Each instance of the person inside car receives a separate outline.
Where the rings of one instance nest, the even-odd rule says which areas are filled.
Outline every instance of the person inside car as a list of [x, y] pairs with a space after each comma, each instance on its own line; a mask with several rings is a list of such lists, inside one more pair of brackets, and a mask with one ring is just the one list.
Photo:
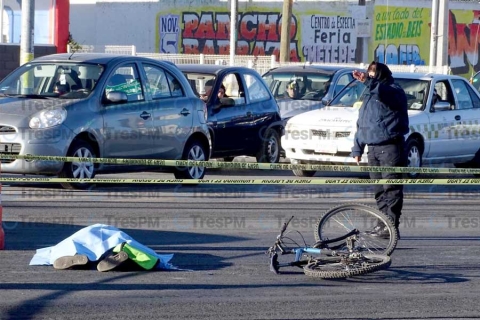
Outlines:
[[440, 95], [438, 94], [436, 89], [434, 89], [434, 92], [432, 101], [432, 105], [434, 105], [438, 102], [442, 100]]
[[230, 96], [226, 95], [226, 89], [224, 85], [222, 84], [219, 90], [217, 95], [219, 99], [223, 98], [227, 98]]
[[173, 79], [172, 82], [173, 89], [172, 92], [172, 96], [182, 96], [182, 90], [180, 84], [177, 79]]
[[60, 82], [56, 82], [54, 88], [54, 93], [59, 94], [57, 95], [62, 95], [67, 93], [70, 92], [70, 87], [68, 83], [62, 84]]
[[[226, 89], [224, 85], [222, 83], [217, 94], [218, 99], [224, 98], [228, 98], [230, 96], [226, 95]], [[200, 98], [204, 101], [206, 102], [208, 99], [212, 91], [211, 87], [208, 91], [203, 94], [200, 94]]]
[[286, 96], [284, 97], [288, 98], [293, 99], [298, 99], [299, 97], [299, 87], [297, 82], [295, 81], [293, 81], [287, 85]]
[[205, 102], [207, 102], [209, 98], [213, 88], [214, 81], [211, 79], [205, 83], [205, 88], [203, 92], [200, 92], [200, 99], [201, 99]]

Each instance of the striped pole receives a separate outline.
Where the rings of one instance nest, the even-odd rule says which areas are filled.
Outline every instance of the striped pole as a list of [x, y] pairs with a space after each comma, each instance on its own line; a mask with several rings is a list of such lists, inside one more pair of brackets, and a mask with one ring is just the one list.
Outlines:
[[[4, 249], [5, 241], [5, 234], [3, 228], [2, 216], [3, 212], [1, 201], [1, 193], [2, 185], [0, 180], [0, 250], [2, 250]], [[0, 161], [0, 177], [1, 175], [1, 159]]]

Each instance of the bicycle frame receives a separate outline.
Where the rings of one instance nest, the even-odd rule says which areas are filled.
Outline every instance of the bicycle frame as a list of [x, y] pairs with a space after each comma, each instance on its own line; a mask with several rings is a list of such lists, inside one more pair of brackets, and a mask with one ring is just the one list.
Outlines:
[[[285, 234], [287, 227], [292, 220], [294, 216], [284, 223], [273, 245], [265, 253], [270, 257], [270, 270], [278, 275], [281, 267], [291, 267], [295, 266], [301, 268], [306, 276], [314, 278], [331, 279], [341, 279], [370, 273], [388, 268], [391, 263], [390, 255], [397, 242], [397, 232], [393, 224], [384, 213], [366, 205], [358, 204], [345, 204], [333, 207], [323, 214], [317, 223], [314, 232], [316, 244], [311, 245], [307, 244], [302, 234], [297, 230], [292, 230]], [[357, 212], [375, 219], [384, 223], [389, 232], [389, 237], [387, 242], [379, 247], [374, 240], [370, 243], [369, 237], [374, 235], [369, 230], [363, 231], [361, 223], [356, 230]], [[293, 254], [295, 259], [285, 261], [279, 262], [279, 256], [287, 254]], [[292, 231], [300, 234], [301, 242], [289, 235]], [[329, 230], [331, 221], [337, 226]], [[348, 220], [348, 224], [342, 223], [344, 217]], [[350, 214], [351, 209], [355, 211], [352, 218]], [[328, 226], [325, 233], [324, 226]]]
[[[286, 267], [296, 266], [300, 267], [307, 264], [309, 260], [300, 260], [304, 253], [319, 255], [323, 254], [328, 255], [335, 255], [336, 253], [335, 249], [344, 246], [344, 242], [340, 245], [331, 248], [327, 245], [345, 240], [346, 240], [350, 252], [354, 246], [354, 237], [360, 232], [356, 229], [355, 229], [340, 237], [323, 241], [320, 241], [314, 244], [314, 246], [299, 247], [287, 250], [284, 248], [282, 240], [283, 235], [288, 225], [293, 218], [293, 215], [282, 227], [281, 231], [276, 240], [275, 244], [266, 252], [271, 254], [270, 261], [270, 270], [275, 273], [278, 273], [279, 268]], [[278, 258], [277, 249], [279, 249], [282, 255], [289, 254], [295, 254], [295, 258], [294, 261], [286, 263], [279, 263]]]
[[286, 251], [281, 254], [286, 254], [291, 253], [295, 254], [295, 258], [293, 262], [283, 263], [278, 263], [278, 255], [276, 252], [271, 258], [271, 270], [277, 273], [279, 268], [284, 267], [299, 266], [305, 265], [307, 261], [302, 261], [300, 260], [301, 256], [305, 253], [316, 254], [320, 255], [323, 249], [319, 249], [315, 248], [306, 247], [304, 248], [299, 248], [293, 249], [290, 251]]

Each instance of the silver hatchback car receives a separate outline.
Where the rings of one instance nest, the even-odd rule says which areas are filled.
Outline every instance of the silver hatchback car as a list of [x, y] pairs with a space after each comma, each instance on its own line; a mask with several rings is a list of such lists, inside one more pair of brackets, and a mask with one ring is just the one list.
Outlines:
[[[206, 121], [207, 112], [205, 103], [194, 94], [186, 78], [175, 65], [169, 62], [133, 56], [75, 53], [50, 55], [35, 59], [19, 67], [0, 82], [0, 153], [14, 155], [30, 155], [117, 158], [163, 159], [174, 160], [209, 160], [211, 152], [211, 141]], [[18, 160], [2, 160], [1, 170], [5, 173], [53, 175], [69, 178], [92, 178], [98, 173], [135, 171], [143, 168], [135, 166], [99, 164], [88, 162], [31, 161]], [[205, 173], [205, 167], [177, 167], [159, 168], [151, 166], [145, 170], [173, 171], [176, 178], [189, 179], [202, 179]], [[64, 183], [65, 188], [83, 188], [89, 185]]]

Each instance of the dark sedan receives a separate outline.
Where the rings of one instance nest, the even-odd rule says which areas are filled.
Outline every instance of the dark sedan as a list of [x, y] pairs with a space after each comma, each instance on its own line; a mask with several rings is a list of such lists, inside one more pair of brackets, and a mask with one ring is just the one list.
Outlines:
[[259, 73], [252, 69], [244, 67], [217, 65], [194, 64], [177, 65], [187, 78], [194, 92], [207, 103], [208, 115], [208, 124], [213, 144], [212, 158], [223, 158], [230, 161], [237, 156], [255, 156], [258, 162], [277, 163], [280, 158], [280, 136], [282, 128], [279, 108], [271, 92]]

